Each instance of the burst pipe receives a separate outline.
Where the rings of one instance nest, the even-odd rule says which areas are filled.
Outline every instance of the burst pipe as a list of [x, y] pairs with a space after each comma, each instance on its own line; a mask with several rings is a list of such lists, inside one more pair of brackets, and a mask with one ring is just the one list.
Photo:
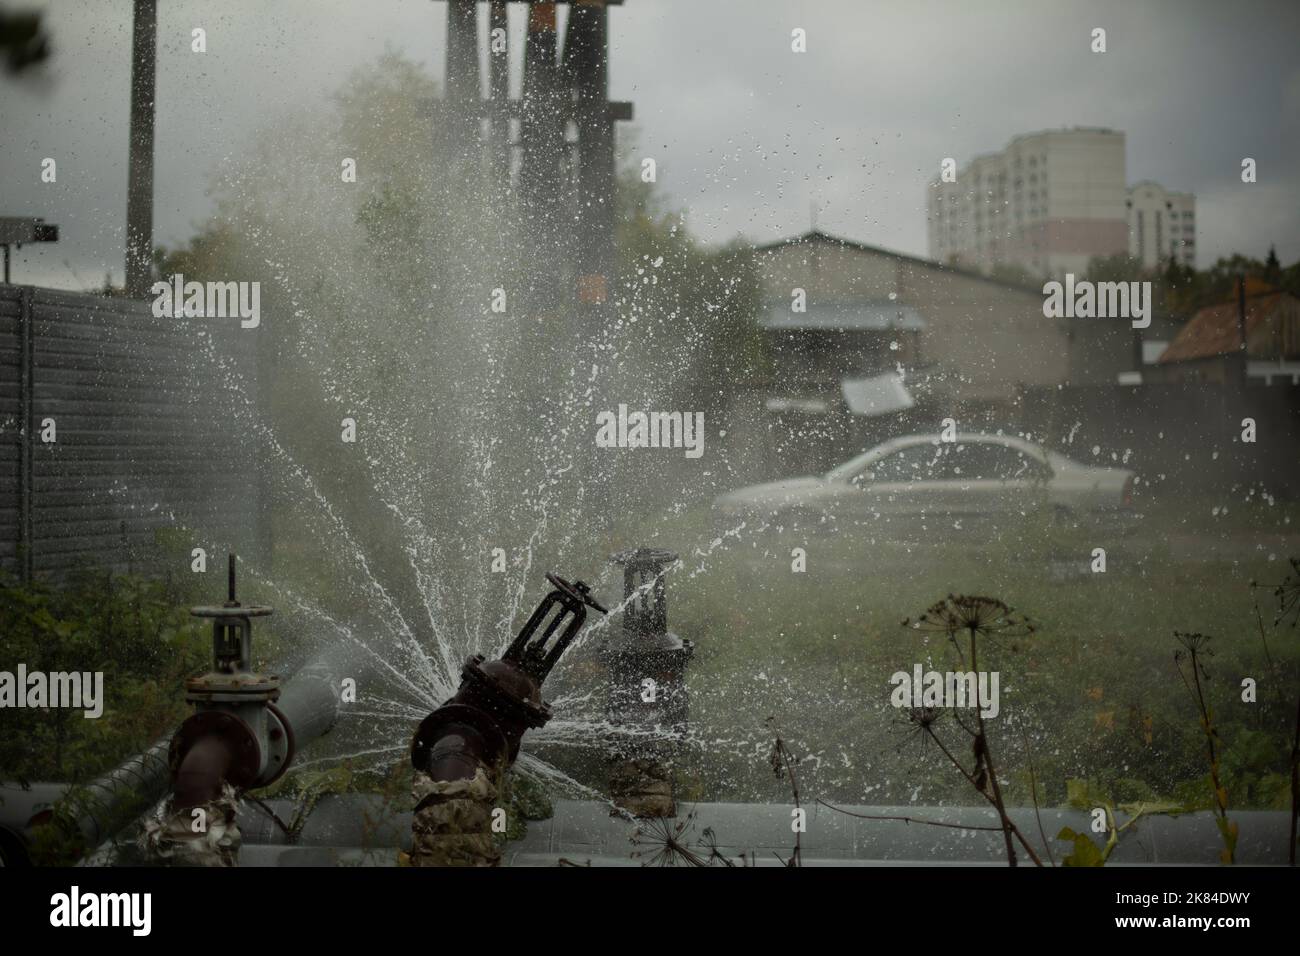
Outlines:
[[[415, 771], [412, 864], [416, 866], [461, 865], [494, 866], [501, 858], [493, 840], [493, 825], [503, 819], [496, 812], [504, 770], [516, 760], [524, 732], [543, 725], [551, 718], [550, 706], [541, 699], [541, 685], [585, 621], [588, 607], [607, 613], [590, 595], [590, 587], [581, 581], [572, 584], [552, 573], [545, 576], [554, 588], [539, 605], [500, 660], [485, 663], [483, 655], [472, 655], [463, 667], [461, 684], [454, 696], [422, 721], [412, 740], [411, 761]], [[553, 615], [540, 637], [536, 633], [553, 610]]]

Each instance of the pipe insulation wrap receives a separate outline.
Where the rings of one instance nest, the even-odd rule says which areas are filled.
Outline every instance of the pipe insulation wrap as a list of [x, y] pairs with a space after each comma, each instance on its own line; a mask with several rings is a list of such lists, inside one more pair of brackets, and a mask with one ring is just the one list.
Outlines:
[[416, 808], [412, 824], [412, 866], [497, 866], [500, 860], [500, 851], [491, 831], [492, 813], [497, 805], [499, 787], [481, 765], [471, 779], [437, 780], [419, 770], [414, 775], [413, 792]]
[[85, 840], [84, 851], [87, 855], [144, 813], [164, 795], [170, 782], [170, 769], [168, 761], [170, 737], [156, 742], [146, 751], [129, 759], [115, 769], [80, 788], [73, 787], [60, 803], [56, 811], [56, 816], [72, 821]]

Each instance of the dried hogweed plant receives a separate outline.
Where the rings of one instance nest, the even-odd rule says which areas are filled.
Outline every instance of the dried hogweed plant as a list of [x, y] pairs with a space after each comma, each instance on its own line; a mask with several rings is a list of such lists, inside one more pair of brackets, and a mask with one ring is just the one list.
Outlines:
[[[769, 762], [777, 779], [785, 779], [790, 782], [796, 817], [802, 817], [803, 813], [796, 769], [797, 761], [778, 732], [775, 737], [769, 757]], [[795, 826], [795, 844], [790, 858], [782, 861], [785, 866], [795, 868], [802, 866], [801, 826]], [[767, 724], [775, 730], [775, 718], [768, 717]]]
[[[978, 674], [981, 642], [1033, 635], [1035, 628], [1028, 618], [998, 599], [983, 596], [951, 594], [934, 604], [918, 617], [903, 620], [902, 625], [915, 630], [944, 634], [963, 660], [968, 652], [970, 669]], [[998, 813], [1009, 865], [1018, 865], [1015, 843], [1019, 843], [1035, 865], [1043, 863], [1008, 814], [989, 741], [977, 681], [975, 693], [975, 726], [971, 727], [954, 715], [954, 723], [971, 738], [972, 765], [969, 770], [936, 733], [937, 716], [931, 713], [934, 708], [912, 708], [907, 719], [917, 727], [919, 733], [934, 743], [978, 793], [988, 801]]]
[[[1293, 557], [1289, 559], [1292, 571], [1277, 585], [1264, 585], [1251, 581], [1251, 588], [1255, 595], [1255, 607], [1257, 622], [1267, 661], [1280, 697], [1282, 684], [1282, 668], [1272, 659], [1258, 602], [1258, 591], [1271, 590], [1277, 604], [1272, 627], [1289, 626], [1293, 631], [1300, 622], [1300, 558]], [[1291, 810], [1288, 851], [1289, 865], [1296, 865], [1297, 823], [1300, 818], [1300, 694], [1297, 694], [1289, 764]]]
[[1206, 658], [1214, 655], [1209, 646], [1210, 637], [1199, 633], [1175, 632], [1174, 636], [1179, 645], [1174, 654], [1174, 660], [1186, 688], [1197, 708], [1201, 729], [1206, 739], [1216, 822], [1224, 844], [1221, 854], [1222, 862], [1231, 864], [1234, 860], [1239, 826], [1227, 817], [1228, 793], [1221, 780], [1221, 764], [1222, 745], [1213, 721], [1213, 712], [1207, 700], [1204, 684], [1209, 680], [1209, 673], [1204, 664]]
[[[641, 859], [644, 867], [671, 867], [680, 865], [699, 867], [715, 866], [736, 867], [736, 862], [721, 852], [715, 831], [707, 827], [703, 830], [698, 844], [692, 844], [688, 836], [696, 826], [696, 811], [692, 810], [681, 821], [659, 816], [640, 821], [630, 840], [637, 849], [632, 854], [633, 859]], [[745, 853], [739, 854], [742, 867], [750, 862]]]

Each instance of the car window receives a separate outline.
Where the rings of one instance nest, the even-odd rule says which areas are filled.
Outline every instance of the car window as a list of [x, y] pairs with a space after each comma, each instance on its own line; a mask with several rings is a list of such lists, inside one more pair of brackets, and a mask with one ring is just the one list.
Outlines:
[[925, 464], [929, 456], [925, 454], [930, 450], [927, 446], [911, 446], [896, 451], [877, 460], [869, 469], [873, 481], [881, 482], [904, 482], [924, 479], [928, 474]]
[[1045, 465], [1019, 449], [996, 442], [975, 441], [943, 445], [931, 469], [932, 480], [965, 481], [981, 480], [1020, 481], [1041, 480], [1050, 477], [1051, 472]]
[[1051, 477], [1051, 471], [1045, 464], [1017, 448], [991, 443], [983, 443], [981, 447], [987, 456], [984, 476], [1004, 481], [1030, 481], [1045, 480]]
[[[964, 442], [915, 445], [896, 451], [877, 460], [868, 470], [872, 480], [879, 482], [951, 481], [997, 480], [1004, 481], [1023, 481], [1044, 480], [1051, 477], [1051, 470], [1041, 462], [1017, 448], [991, 442]], [[865, 474], [851, 476], [854, 481], [865, 480]]]

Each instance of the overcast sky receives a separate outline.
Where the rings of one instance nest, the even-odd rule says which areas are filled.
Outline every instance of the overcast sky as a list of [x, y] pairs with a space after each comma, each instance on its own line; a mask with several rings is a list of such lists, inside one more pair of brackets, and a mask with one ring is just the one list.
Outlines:
[[[999, 149], [1016, 133], [1066, 126], [1107, 126], [1127, 132], [1127, 180], [1149, 179], [1197, 194], [1199, 266], [1235, 251], [1262, 257], [1273, 243], [1285, 264], [1300, 257], [1300, 5], [1292, 0], [1060, 2], [870, 0], [629, 0], [612, 11], [611, 98], [634, 101], [642, 154], [657, 158], [660, 180], [698, 235], [717, 243], [741, 233], [759, 242], [807, 230], [813, 202], [823, 230], [916, 255], [926, 255], [925, 187], [945, 155], [964, 163], [974, 155]], [[163, 0], [160, 5], [155, 238], [166, 245], [184, 242], [211, 212], [210, 173], [280, 114], [319, 102], [390, 45], [442, 76], [445, 4], [428, 0]], [[41, 215], [62, 227], [58, 245], [26, 247], [15, 256], [14, 281], [78, 288], [121, 276], [125, 210], [131, 3], [127, 0], [53, 0], [17, 4], [44, 8], [55, 54], [44, 81], [19, 83], [0, 77], [0, 215]], [[47, 155], [58, 160], [58, 183], [41, 184], [39, 163]], [[208, 53], [190, 53], [190, 30], [207, 29]], [[1240, 183], [1240, 161], [1256, 158], [1259, 182]], [[1090, 31], [1107, 29], [1108, 52], [1090, 52]], [[808, 53], [789, 51], [794, 27], [807, 30]]]

